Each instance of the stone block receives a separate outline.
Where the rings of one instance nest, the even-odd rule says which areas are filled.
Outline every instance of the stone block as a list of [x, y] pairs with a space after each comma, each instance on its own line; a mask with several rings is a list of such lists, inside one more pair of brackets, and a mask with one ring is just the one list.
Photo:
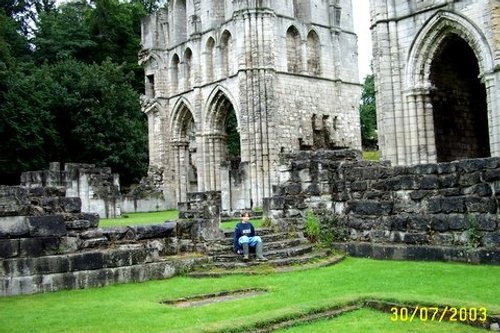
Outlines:
[[480, 183], [482, 184], [477, 184], [470, 187], [467, 187], [462, 189], [462, 193], [466, 195], [473, 195], [475, 194], [482, 197], [489, 196], [493, 193], [492, 189], [490, 185], [486, 183]]
[[45, 256], [47, 257], [42, 257], [34, 259], [34, 274], [46, 274], [63, 273], [69, 271], [69, 260], [67, 256]]
[[58, 237], [38, 237], [36, 238], [24, 238], [20, 239], [20, 257], [38, 257], [55, 254], [59, 251], [60, 242]]
[[95, 248], [108, 245], [109, 241], [106, 237], [102, 237], [98, 238], [94, 238], [85, 240], [81, 243], [80, 248], [83, 249]]
[[424, 175], [420, 180], [419, 184], [419, 188], [422, 190], [428, 190], [435, 189], [439, 188], [439, 180], [437, 176], [435, 175]]
[[459, 179], [459, 184], [463, 186], [472, 186], [480, 183], [481, 181], [481, 173], [479, 172], [474, 172], [472, 173], [466, 173], [461, 175]]
[[29, 234], [33, 237], [49, 237], [53, 236], [57, 237], [66, 236], [67, 232], [64, 219], [62, 215], [49, 215], [45, 216], [33, 216], [27, 217], [28, 221], [29, 230]]
[[0, 185], [0, 216], [4, 216], [25, 215], [28, 211], [30, 203], [28, 196], [28, 191], [24, 188], [17, 186], [8, 186]]
[[65, 225], [67, 229], [68, 229], [78, 230], [89, 229], [91, 225], [90, 221], [86, 220], [73, 220], [69, 221], [65, 221]]
[[498, 232], [496, 233], [492, 233], [484, 235], [481, 240], [481, 245], [485, 247], [489, 248], [493, 247], [498, 248], [500, 247], [500, 233]]
[[136, 234], [136, 238], [139, 239], [162, 238], [169, 237], [176, 237], [176, 228], [177, 222], [169, 222], [161, 224], [143, 225], [134, 227]]
[[496, 181], [500, 181], [500, 169], [492, 169], [490, 170], [485, 170], [483, 173], [483, 177], [485, 181], [490, 182]]
[[85, 231], [80, 233], [80, 238], [83, 239], [88, 239], [99, 238], [103, 237], [104, 233], [103, 229], [99, 229], [94, 229]]
[[497, 230], [498, 221], [499, 217], [495, 214], [477, 214], [479, 215], [474, 215], [470, 217], [471, 222], [470, 223], [476, 227], [478, 231], [493, 231]]
[[458, 182], [458, 176], [455, 174], [446, 174], [444, 175], [440, 175], [438, 179], [438, 184], [439, 188], [452, 188], [456, 186]]
[[441, 199], [441, 208], [444, 213], [464, 213], [465, 211], [465, 207], [464, 198], [462, 197], [446, 197]]
[[429, 239], [428, 234], [424, 233], [406, 233], [404, 236], [404, 242], [408, 244], [425, 244], [429, 243]]
[[73, 255], [69, 257], [70, 271], [76, 271], [91, 270], [98, 269], [103, 267], [103, 252], [88, 252], [80, 253]]
[[448, 217], [449, 230], [458, 230], [460, 231], [465, 230], [469, 228], [469, 222], [465, 216], [461, 214], [449, 214]]
[[351, 213], [362, 215], [386, 215], [390, 214], [393, 208], [393, 203], [388, 201], [383, 201], [361, 200], [354, 201], [348, 201], [348, 207], [347, 211]]
[[413, 214], [409, 215], [409, 230], [418, 231], [425, 231], [430, 229], [432, 215], [422, 214]]
[[431, 217], [431, 229], [437, 231], [441, 232], [450, 230], [449, 229], [449, 225], [448, 216], [445, 214], [438, 214]]
[[28, 219], [23, 216], [0, 216], [0, 238], [15, 238], [27, 236], [29, 233], [29, 226]]
[[468, 212], [489, 213], [493, 214], [497, 212], [497, 204], [495, 200], [496, 199], [491, 198], [481, 197], [466, 197], [465, 201], [465, 205], [466, 207]]
[[62, 197], [64, 198], [60, 198], [60, 204], [63, 211], [69, 213], [77, 213], [81, 211], [82, 204], [81, 199], [82, 198], [76, 197]]
[[390, 230], [395, 231], [406, 231], [408, 227], [408, 219], [409, 219], [408, 215], [404, 215], [400, 214], [401, 215], [391, 216], [390, 219]]
[[20, 243], [19, 239], [0, 239], [0, 258], [10, 258], [15, 257], [19, 255], [19, 249]]
[[295, 195], [299, 194], [302, 190], [302, 187], [300, 183], [290, 183], [292, 184], [288, 184], [285, 188], [285, 193], [288, 195]]

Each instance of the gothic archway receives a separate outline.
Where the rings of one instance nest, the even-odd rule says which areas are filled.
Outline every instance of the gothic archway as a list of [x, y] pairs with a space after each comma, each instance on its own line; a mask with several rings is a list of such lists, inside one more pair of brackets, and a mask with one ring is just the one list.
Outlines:
[[399, 125], [404, 129], [404, 144], [409, 151], [405, 155], [413, 157], [405, 161], [409, 163], [422, 163], [488, 156], [492, 147], [489, 140], [495, 132], [490, 129], [498, 127], [499, 119], [493, 113], [490, 101], [495, 99], [496, 94], [494, 84], [490, 78], [494, 65], [492, 52], [482, 32], [464, 16], [445, 11], [439, 11], [425, 23], [412, 44], [408, 54], [405, 83], [406, 97], [405, 112], [408, 116], [406, 121]]
[[172, 166], [174, 170], [175, 180], [176, 185], [175, 189], [178, 202], [182, 202], [186, 201], [186, 194], [190, 192], [194, 192], [198, 191], [198, 152], [196, 138], [196, 124], [192, 112], [185, 101], [180, 101], [174, 109], [172, 120], [172, 134], [171, 138], [172, 156]]
[[205, 155], [206, 160], [204, 165], [208, 166], [205, 178], [207, 182], [206, 187], [210, 190], [222, 190], [221, 185], [220, 171], [222, 166], [229, 166], [236, 169], [239, 165], [241, 150], [238, 116], [233, 103], [225, 92], [221, 89], [217, 88], [212, 95], [211, 99], [209, 100], [206, 121], [206, 129], [204, 142], [205, 144]]
[[454, 34], [450, 34], [442, 42], [431, 63], [430, 79], [432, 86], [430, 96], [433, 109], [434, 130], [437, 156], [437, 162], [443, 162], [466, 158], [489, 157], [490, 153], [487, 107], [485, 85], [479, 81], [479, 72], [478, 61], [472, 49], [463, 39]]

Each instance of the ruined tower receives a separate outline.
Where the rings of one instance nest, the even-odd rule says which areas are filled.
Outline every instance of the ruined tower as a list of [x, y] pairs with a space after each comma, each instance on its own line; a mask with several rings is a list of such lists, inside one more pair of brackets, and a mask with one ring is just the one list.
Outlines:
[[374, 68], [377, 104], [379, 143], [383, 157], [397, 164], [411, 164], [446, 161], [468, 158], [500, 156], [500, 0], [422, 0], [408, 1], [370, 0], [371, 12]]
[[172, 207], [185, 200], [188, 192], [221, 190], [223, 209], [231, 210], [261, 206], [263, 198], [271, 195], [272, 186], [278, 182], [278, 167], [280, 154], [298, 150], [325, 147], [343, 147], [360, 148], [360, 137], [358, 108], [361, 86], [358, 81], [357, 40], [353, 26], [351, 0], [170, 0], [160, 10], [144, 19], [142, 29], [142, 49], [138, 58], [145, 70], [145, 94], [141, 99], [142, 110], [148, 115], [150, 166], [163, 169], [164, 194]]

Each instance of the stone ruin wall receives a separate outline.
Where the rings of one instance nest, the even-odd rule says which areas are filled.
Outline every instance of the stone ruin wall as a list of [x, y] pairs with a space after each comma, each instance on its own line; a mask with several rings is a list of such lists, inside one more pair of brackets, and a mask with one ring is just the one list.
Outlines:
[[275, 188], [273, 196], [265, 200], [264, 213], [272, 219], [274, 224], [281, 228], [304, 228], [305, 213], [309, 207], [319, 216], [322, 223], [322, 233], [330, 233], [330, 240], [335, 247], [353, 255], [381, 258], [435, 260], [450, 260], [467, 262], [500, 264], [500, 158], [473, 159], [446, 163], [437, 163], [409, 166], [391, 166], [389, 162], [375, 162], [362, 160], [359, 152], [348, 150], [301, 152], [285, 157], [281, 168], [280, 185]]
[[48, 170], [22, 172], [21, 177], [21, 186], [31, 189], [41, 189], [45, 187], [52, 187], [61, 188], [66, 197], [77, 197], [81, 199], [82, 212], [95, 212], [102, 218], [115, 218], [126, 212], [144, 212], [164, 210], [168, 209], [162, 190], [162, 171], [152, 166], [148, 171], [148, 176], [143, 179], [138, 186], [126, 194], [121, 194], [119, 175], [112, 172], [110, 167], [97, 167], [93, 164], [65, 163], [62, 169], [59, 162], [50, 162]]
[[193, 217], [190, 221], [174, 221], [151, 225], [99, 228], [99, 214], [81, 212], [81, 199], [77, 197], [67, 197], [63, 188], [45, 187], [28, 188], [16, 186], [0, 186], [0, 296], [53, 291], [65, 289], [77, 289], [103, 286], [116, 283], [139, 282], [154, 279], [167, 278], [190, 269], [195, 263], [207, 259], [191, 257], [178, 257], [179, 254], [205, 251], [205, 238], [209, 235], [216, 238], [219, 231], [218, 227], [220, 203], [220, 193], [210, 196], [213, 206], [207, 204], [192, 206], [190, 212]]

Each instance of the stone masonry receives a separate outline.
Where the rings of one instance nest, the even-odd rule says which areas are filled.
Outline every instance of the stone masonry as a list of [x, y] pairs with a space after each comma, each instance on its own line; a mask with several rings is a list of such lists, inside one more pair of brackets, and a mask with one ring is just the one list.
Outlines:
[[50, 186], [31, 188], [16, 186], [0, 186], [0, 296], [37, 293], [67, 289], [76, 289], [98, 287], [116, 283], [140, 282], [146, 280], [167, 278], [189, 270], [197, 263], [208, 261], [207, 257], [199, 254], [189, 256], [193, 252], [201, 253], [206, 251], [205, 237], [214, 239], [221, 236], [218, 225], [220, 204], [220, 194], [215, 194], [210, 202], [206, 201], [203, 207], [191, 207], [191, 213], [198, 218], [187, 221], [166, 221], [162, 223], [147, 225], [106, 228], [100, 228], [98, 213], [81, 213], [82, 200], [77, 197], [67, 197], [64, 188]]
[[500, 2], [496, 0], [421, 0], [414, 1], [370, 0], [373, 48], [373, 69], [375, 77], [379, 145], [384, 159], [400, 165], [441, 162], [470, 158], [500, 156]]
[[307, 209], [311, 209], [321, 218], [323, 239], [354, 255], [371, 256], [382, 258], [433, 260], [451, 260], [480, 263], [500, 263], [500, 158], [473, 159], [446, 163], [433, 163], [414, 166], [392, 166], [387, 162], [362, 161], [360, 154], [350, 150], [332, 151], [302, 152], [284, 157], [280, 175], [281, 184], [275, 188], [274, 195], [265, 199], [265, 213], [272, 218], [274, 224], [283, 229], [303, 228]]
[[[142, 27], [142, 49], [138, 57], [145, 70], [145, 94], [141, 99], [142, 110], [148, 115], [150, 164], [163, 170], [164, 192], [170, 206], [175, 209], [178, 202], [186, 202], [188, 192], [221, 191], [222, 210], [261, 207], [263, 198], [271, 195], [272, 185], [277, 185], [279, 154], [320, 146], [360, 148], [359, 117], [357, 111], [361, 90], [358, 79], [357, 56], [357, 39], [353, 28], [351, 0], [232, 0], [170, 0], [158, 11], [144, 19]], [[228, 140], [236, 131], [239, 136], [239, 156], [229, 156]], [[233, 129], [228, 127], [234, 117], [237, 124]]]

